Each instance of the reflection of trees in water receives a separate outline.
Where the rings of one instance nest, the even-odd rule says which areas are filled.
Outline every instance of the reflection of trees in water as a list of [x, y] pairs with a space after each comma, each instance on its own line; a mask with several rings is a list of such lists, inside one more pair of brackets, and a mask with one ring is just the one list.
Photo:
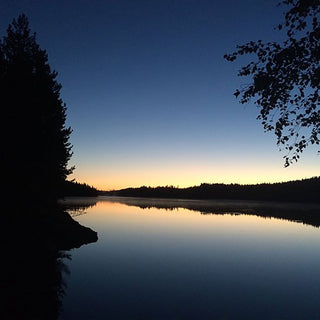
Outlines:
[[65, 263], [67, 259], [71, 259], [71, 255], [66, 250], [78, 247], [86, 243], [97, 241], [97, 234], [88, 228], [82, 226], [63, 211], [56, 208], [39, 208], [35, 207], [21, 207], [14, 209], [3, 217], [0, 247], [2, 258], [0, 278], [2, 297], [0, 312], [0, 319], [25, 319], [44, 320], [58, 319], [62, 304], [62, 300], [67, 287], [65, 280], [70, 271]]
[[66, 208], [66, 210], [73, 218], [78, 216], [83, 215], [87, 213], [86, 209], [93, 206], [93, 205], [91, 206], [82, 206]]
[[67, 286], [64, 280], [65, 274], [69, 274], [70, 272], [64, 262], [66, 258], [70, 258], [70, 256], [64, 252], [51, 248], [26, 242], [22, 245], [16, 243], [5, 247], [5, 259], [2, 265], [2, 277], [1, 281], [3, 293], [2, 307], [0, 313], [0, 319], [58, 319], [60, 312], [65, 291]]
[[265, 218], [275, 218], [295, 222], [297, 222], [316, 227], [320, 227], [320, 207], [319, 205], [287, 203], [267, 202], [241, 201], [227, 201], [219, 200], [215, 201], [205, 200], [184, 200], [162, 199], [134, 198], [116, 197], [109, 200], [119, 202], [130, 206], [134, 206], [145, 209], [155, 208], [170, 211], [181, 209], [186, 209], [203, 214], [226, 215], [224, 214], [235, 215], [243, 214], [246, 215], [252, 215]]
[[241, 214], [246, 215], [251, 215], [267, 219], [275, 218], [281, 220], [302, 223], [306, 225], [310, 225], [316, 227], [320, 227], [320, 209], [294, 208], [274, 208], [272, 206], [268, 207], [263, 207], [254, 209], [242, 210], [238, 212], [212, 212], [212, 209], [208, 209], [200, 212], [203, 214], [222, 214], [237, 215]]
[[70, 275], [70, 271], [69, 267], [65, 264], [65, 260], [71, 260], [71, 254], [68, 253], [64, 251], [58, 251], [57, 256], [56, 262], [57, 268], [57, 282], [56, 289], [59, 301], [60, 306], [61, 304], [62, 298], [63, 298], [65, 294], [65, 290], [67, 289], [67, 283], [66, 283], [64, 275]]
[[97, 202], [97, 198], [93, 197], [68, 197], [60, 201], [61, 206], [62, 205], [63, 209], [67, 211], [73, 218], [87, 213], [86, 209], [90, 208], [95, 206]]

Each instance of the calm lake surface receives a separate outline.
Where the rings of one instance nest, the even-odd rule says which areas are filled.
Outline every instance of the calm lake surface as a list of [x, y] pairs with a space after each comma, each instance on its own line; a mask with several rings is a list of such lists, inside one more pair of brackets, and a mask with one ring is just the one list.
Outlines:
[[[64, 276], [67, 288], [63, 300], [61, 319], [320, 319], [320, 229], [314, 226], [282, 219], [243, 214], [248, 208], [242, 202], [239, 211], [229, 211], [226, 204], [201, 201], [177, 201], [172, 203], [168, 200], [125, 199], [105, 197], [100, 197], [87, 202], [90, 207], [82, 208], [76, 198], [72, 200], [81, 210], [69, 210], [76, 220], [98, 232], [99, 241], [70, 251], [71, 259], [65, 261], [70, 270], [70, 274]], [[213, 206], [210, 214], [200, 213], [209, 211], [209, 206]], [[219, 214], [213, 214], [216, 207]], [[231, 207], [235, 208], [237, 204], [233, 203]]]

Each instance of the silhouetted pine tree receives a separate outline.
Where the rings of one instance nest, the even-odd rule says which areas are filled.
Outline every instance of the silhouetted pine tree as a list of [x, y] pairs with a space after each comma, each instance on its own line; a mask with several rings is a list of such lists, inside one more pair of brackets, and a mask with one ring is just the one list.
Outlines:
[[0, 44], [0, 91], [2, 130], [2, 151], [4, 163], [3, 169], [4, 184], [11, 194], [19, 192], [20, 195], [29, 196], [37, 196], [38, 200], [51, 201], [58, 197], [61, 184], [74, 168], [68, 168], [68, 162], [72, 154], [69, 139], [71, 128], [65, 127], [66, 115], [66, 106], [60, 98], [61, 85], [56, 81], [57, 73], [50, 68], [46, 51], [41, 49], [37, 43], [35, 34], [30, 32], [28, 20], [25, 15], [21, 15], [16, 19], [7, 28], [7, 33]]

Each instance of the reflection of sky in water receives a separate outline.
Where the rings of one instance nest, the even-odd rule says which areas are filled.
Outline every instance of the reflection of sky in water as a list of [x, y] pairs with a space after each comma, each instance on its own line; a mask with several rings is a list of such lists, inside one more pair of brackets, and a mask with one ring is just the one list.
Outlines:
[[205, 215], [185, 209], [169, 211], [154, 208], [146, 209], [109, 202], [100, 202], [94, 207], [87, 209], [87, 214], [77, 217], [79, 222], [96, 230], [99, 236], [98, 242], [72, 251], [71, 276], [67, 279], [68, 289], [63, 303], [65, 318], [88, 319], [169, 319], [206, 319], [211, 317], [238, 319], [293, 319], [314, 319], [320, 317], [318, 305], [320, 294], [320, 230], [313, 227], [281, 220], [241, 215]]

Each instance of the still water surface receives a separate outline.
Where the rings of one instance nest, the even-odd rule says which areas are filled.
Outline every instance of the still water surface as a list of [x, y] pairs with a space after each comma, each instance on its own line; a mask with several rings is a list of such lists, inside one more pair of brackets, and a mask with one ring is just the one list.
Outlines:
[[65, 279], [67, 288], [63, 303], [61, 319], [320, 319], [320, 230], [316, 227], [295, 222], [273, 218], [267, 218], [230, 212], [223, 214], [203, 214], [199, 211], [173, 206], [170, 210], [149, 205], [143, 200], [135, 200], [134, 204], [114, 198], [102, 197], [74, 219], [98, 232], [99, 241], [71, 251], [72, 260], [66, 262], [71, 272]]

